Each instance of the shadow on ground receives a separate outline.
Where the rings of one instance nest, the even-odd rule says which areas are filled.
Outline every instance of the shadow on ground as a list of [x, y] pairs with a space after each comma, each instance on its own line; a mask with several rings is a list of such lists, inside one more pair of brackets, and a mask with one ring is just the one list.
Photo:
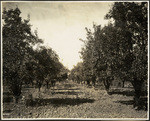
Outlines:
[[62, 106], [71, 105], [72, 106], [81, 104], [86, 103], [92, 103], [96, 100], [92, 99], [84, 98], [74, 98], [76, 99], [70, 98], [63, 98], [65, 99], [61, 98], [57, 98], [43, 99], [37, 98], [33, 100], [30, 99], [26, 100], [26, 106], [31, 106], [32, 107], [39, 106], [52, 105], [58, 107], [58, 106]]
[[11, 113], [13, 111], [10, 109], [6, 109], [8, 110], [4, 110], [3, 113]]
[[76, 86], [71, 84], [70, 84], [66, 84], [65, 83], [64, 88], [71, 88]]
[[134, 96], [134, 91], [126, 90], [121, 91], [119, 90], [113, 90], [108, 93], [111, 95], [116, 94], [120, 95], [129, 96]]
[[74, 91], [70, 92], [64, 92], [58, 91], [60, 92], [53, 92], [53, 94], [58, 94], [71, 95], [76, 95], [84, 93], [82, 92], [72, 92]]
[[133, 105], [134, 103], [134, 101], [132, 100], [123, 101], [125, 100], [121, 101], [115, 101], [115, 103], [119, 103], [127, 105]]
[[[127, 96], [134, 96], [135, 92], [134, 94], [134, 90], [127, 90], [130, 88], [128, 88], [124, 90], [118, 89], [114, 89], [109, 91], [110, 96], [111, 95], [115, 94]], [[142, 91], [141, 94], [143, 96], [147, 96], [147, 91]]]
[[[139, 109], [137, 110], [147, 110], [147, 106], [148, 102], [147, 104], [147, 98], [141, 98], [139, 104]], [[122, 100], [120, 101], [115, 101], [115, 103], [120, 103], [126, 105], [134, 105], [134, 100], [125, 100], [127, 101]]]
[[71, 89], [65, 88], [61, 88], [63, 89], [52, 89], [55, 90], [80, 90], [80, 88]]

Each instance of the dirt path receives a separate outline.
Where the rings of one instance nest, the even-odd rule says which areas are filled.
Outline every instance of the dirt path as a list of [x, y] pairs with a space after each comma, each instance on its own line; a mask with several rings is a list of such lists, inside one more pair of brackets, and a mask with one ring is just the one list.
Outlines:
[[135, 118], [133, 119], [138, 118], [142, 119], [147, 117], [147, 112], [142, 110], [141, 111], [137, 111], [133, 109], [133, 107], [130, 102], [132, 102], [133, 97], [131, 96], [115, 95], [108, 95], [105, 90], [96, 90], [93, 88], [89, 88], [85, 85], [77, 84], [71, 81], [67, 81], [65, 82], [57, 83], [54, 89], [46, 89], [42, 88], [40, 94], [38, 93], [38, 89], [28, 89], [28, 90], [26, 94], [32, 93], [33, 102], [28, 104], [26, 100], [26, 102], [11, 106], [14, 110], [12, 112], [9, 116], [4, 116], [7, 118], [59, 118]]

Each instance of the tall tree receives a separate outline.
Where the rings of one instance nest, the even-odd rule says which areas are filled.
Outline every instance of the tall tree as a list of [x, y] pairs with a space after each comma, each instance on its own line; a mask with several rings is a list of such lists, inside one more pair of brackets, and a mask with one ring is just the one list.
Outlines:
[[134, 58], [130, 65], [132, 67], [126, 70], [128, 77], [128, 79], [132, 82], [135, 92], [135, 105], [139, 105], [138, 104], [141, 94], [141, 90], [144, 82], [147, 83], [147, 72], [148, 68], [147, 63], [147, 53], [148, 47], [147, 49], [148, 37], [148, 17], [147, 19], [148, 13], [147, 14], [148, 8], [148, 3], [146, 2], [115, 2], [111, 10], [110, 11], [106, 16], [107, 19], [113, 18], [115, 22], [114, 23], [117, 28], [122, 31], [121, 34], [126, 40], [125, 48], [124, 51], [127, 51], [126, 55], [126, 59], [125, 60], [127, 65], [130, 61], [130, 59]]
[[13, 9], [8, 10], [4, 9], [3, 11], [3, 15], [4, 23], [2, 30], [3, 42], [3, 71], [4, 83], [5, 83], [9, 84], [10, 88], [12, 91], [12, 92], [16, 98], [16, 102], [18, 101], [18, 97], [21, 93], [22, 83], [23, 78], [26, 76], [25, 70], [26, 71], [25, 63], [29, 62], [31, 56], [30, 53], [32, 49], [32, 45], [35, 45], [36, 43], [40, 43], [43, 41], [39, 39], [31, 32], [31, 26], [29, 23], [29, 18], [26, 20], [22, 20], [22, 18], [20, 16], [21, 12], [18, 7], [13, 10]]

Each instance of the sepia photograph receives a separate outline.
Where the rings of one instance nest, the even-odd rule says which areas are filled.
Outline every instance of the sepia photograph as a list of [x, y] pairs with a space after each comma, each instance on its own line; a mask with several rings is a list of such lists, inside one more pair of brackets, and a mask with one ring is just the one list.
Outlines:
[[149, 1], [141, 1], [1, 1], [1, 119], [4, 120], [42, 120], [47, 119], [51, 120], [64, 119], [72, 120], [77, 119], [87, 120], [91, 119], [96, 120], [149, 120]]

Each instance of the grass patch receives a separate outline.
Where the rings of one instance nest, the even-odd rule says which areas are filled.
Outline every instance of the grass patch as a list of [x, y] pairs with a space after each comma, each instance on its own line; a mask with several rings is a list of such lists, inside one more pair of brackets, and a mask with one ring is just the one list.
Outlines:
[[43, 99], [37, 98], [33, 100], [30, 99], [26, 100], [26, 106], [32, 106], [30, 107], [39, 106], [52, 105], [58, 107], [58, 106], [62, 106], [71, 105], [71, 106], [78, 105], [85, 103], [92, 103], [96, 100], [92, 99], [84, 98], [75, 98], [77, 99], [69, 98], [63, 98], [65, 99], [61, 98], [57, 98]]

